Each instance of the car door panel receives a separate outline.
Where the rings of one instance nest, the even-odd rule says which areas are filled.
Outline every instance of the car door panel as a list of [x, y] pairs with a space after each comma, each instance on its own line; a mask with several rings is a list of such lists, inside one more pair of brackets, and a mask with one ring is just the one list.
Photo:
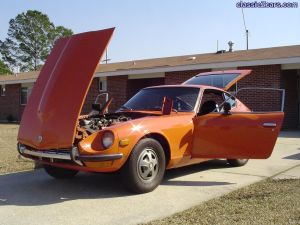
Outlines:
[[194, 131], [192, 153], [192, 157], [197, 158], [247, 158], [259, 159], [268, 158], [272, 152], [282, 124], [283, 116], [283, 112], [262, 113], [246, 112], [233, 112], [229, 115], [225, 115], [221, 113], [211, 113], [201, 116], [195, 117], [193, 121], [194, 125]]

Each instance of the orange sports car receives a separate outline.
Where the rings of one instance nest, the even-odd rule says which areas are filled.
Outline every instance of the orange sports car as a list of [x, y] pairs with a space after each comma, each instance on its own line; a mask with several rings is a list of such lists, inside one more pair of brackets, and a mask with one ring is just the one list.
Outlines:
[[227, 91], [239, 80], [250, 73], [250, 70], [238, 70], [204, 73], [194, 77], [182, 84], [150, 87], [141, 90], [117, 111], [109, 114], [107, 108], [113, 99], [109, 99], [105, 104], [96, 103], [92, 105], [93, 111], [87, 115], [80, 115], [84, 101], [92, 80], [97, 65], [112, 35], [114, 28], [99, 31], [84, 33], [61, 39], [56, 44], [43, 67], [32, 91], [31, 96], [23, 114], [18, 135], [18, 150], [21, 155], [38, 161], [42, 163], [46, 172], [56, 178], [67, 178], [75, 176], [80, 171], [103, 172], [112, 172], [119, 171], [126, 186], [131, 190], [138, 193], [143, 193], [151, 191], [159, 185], [163, 178], [166, 169], [174, 168], [197, 163], [210, 159], [219, 158], [226, 158], [231, 166], [240, 166], [246, 164], [249, 158], [260, 159], [268, 158], [271, 154], [281, 127], [284, 112], [251, 112], [248, 107]]

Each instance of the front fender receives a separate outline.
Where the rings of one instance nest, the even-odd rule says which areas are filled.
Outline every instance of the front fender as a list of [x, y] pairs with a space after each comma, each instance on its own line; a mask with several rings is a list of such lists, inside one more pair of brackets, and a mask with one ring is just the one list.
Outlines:
[[[138, 141], [150, 134], [158, 134], [164, 137], [168, 142], [170, 149], [170, 160], [173, 165], [180, 161], [185, 156], [189, 156], [192, 145], [193, 128], [192, 115], [190, 114], [177, 115], [151, 116], [142, 118], [121, 123], [115, 125], [102, 130], [91, 135], [79, 143], [79, 152], [87, 154], [97, 154], [101, 153], [106, 154], [111, 154], [122, 153], [123, 157], [120, 159], [112, 161], [111, 164], [116, 170], [121, 168], [124, 165]], [[103, 134], [107, 129], [113, 132], [115, 136], [114, 144], [108, 149], [103, 150], [101, 147], [102, 140], [101, 139]], [[87, 166], [100, 166], [100, 164], [92, 163], [88, 163]]]
[[129, 156], [132, 150], [139, 140], [150, 134], [158, 134], [164, 137], [167, 141], [169, 145], [170, 149], [170, 159], [174, 165], [179, 161], [185, 156], [190, 156], [190, 151], [192, 147], [193, 135], [193, 130], [194, 128], [192, 119], [194, 115], [186, 114], [178, 115], [154, 116], [131, 121], [129, 121], [113, 128], [118, 134], [119, 141], [126, 140], [125, 143], [128, 143], [128, 145], [124, 146], [119, 145], [119, 152], [124, 154], [124, 158]]

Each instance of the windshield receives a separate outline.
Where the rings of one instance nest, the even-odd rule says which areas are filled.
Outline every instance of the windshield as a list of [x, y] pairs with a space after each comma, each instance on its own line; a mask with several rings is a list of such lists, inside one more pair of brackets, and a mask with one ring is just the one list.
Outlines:
[[163, 87], [159, 88], [147, 88], [141, 90], [126, 103], [119, 110], [161, 110], [163, 100], [164, 96], [170, 99], [173, 100], [173, 110], [177, 111], [186, 112], [190, 112], [194, 110], [200, 89], [199, 88], [183, 87]]

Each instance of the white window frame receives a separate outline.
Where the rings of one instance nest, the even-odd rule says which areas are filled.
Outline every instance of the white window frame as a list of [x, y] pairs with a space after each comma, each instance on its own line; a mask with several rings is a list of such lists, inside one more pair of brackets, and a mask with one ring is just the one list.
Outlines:
[[5, 84], [2, 84], [1, 87], [1, 96], [6, 96], [5, 91], [6, 93], [6, 89]]
[[[23, 83], [25, 84], [21, 84], [20, 95], [20, 105], [24, 106], [27, 105], [29, 98], [30, 97], [33, 86], [33, 83]], [[26, 103], [22, 102], [22, 89], [25, 89], [26, 91]]]
[[99, 92], [103, 92], [107, 91], [107, 77], [99, 77]]

